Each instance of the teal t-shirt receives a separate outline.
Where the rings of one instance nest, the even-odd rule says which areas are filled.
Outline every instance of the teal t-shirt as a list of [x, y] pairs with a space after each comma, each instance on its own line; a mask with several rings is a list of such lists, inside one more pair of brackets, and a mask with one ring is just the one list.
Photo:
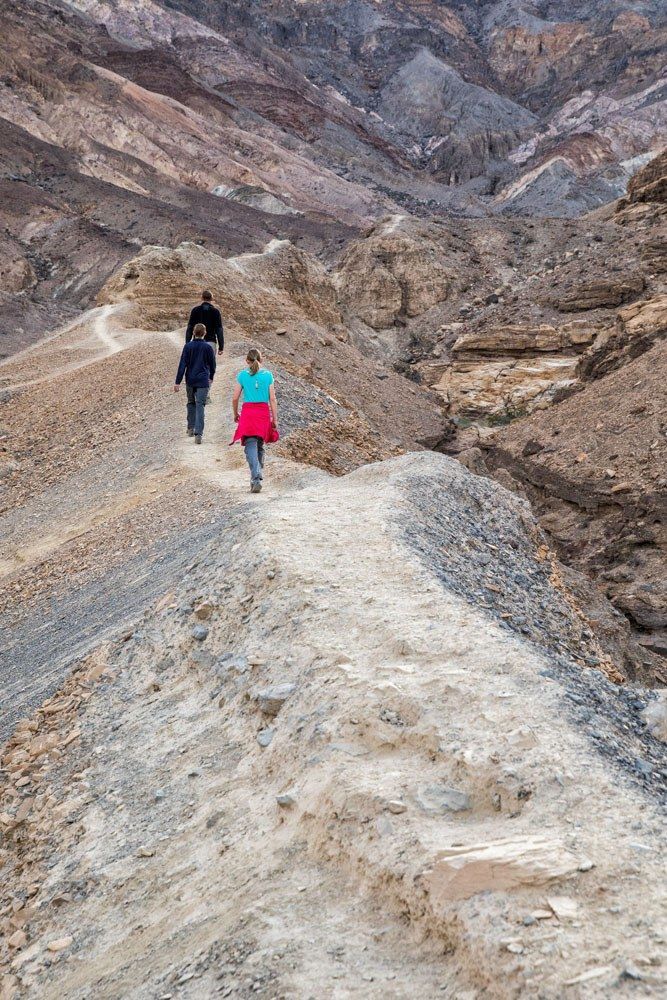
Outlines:
[[245, 402], [254, 403], [269, 402], [269, 389], [274, 380], [272, 373], [265, 369], [261, 369], [253, 376], [248, 369], [243, 369], [237, 376], [237, 381], [243, 391], [243, 398]]

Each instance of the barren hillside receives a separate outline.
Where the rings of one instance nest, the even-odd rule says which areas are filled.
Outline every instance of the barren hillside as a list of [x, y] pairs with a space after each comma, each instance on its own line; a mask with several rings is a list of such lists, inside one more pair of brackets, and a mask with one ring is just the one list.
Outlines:
[[[0, 6], [0, 742], [0, 1000], [206, 1000], [215, 996], [277, 1000], [588, 1000], [663, 996], [667, 991], [664, 912], [664, 807], [667, 796], [666, 348], [667, 153], [664, 149], [664, 9], [657, 1], [389, 0], [8, 0]], [[243, 450], [232, 445], [231, 392], [250, 346], [259, 347], [276, 380], [281, 440], [270, 447], [262, 492], [250, 495]], [[186, 435], [184, 394], [172, 390], [189, 311], [207, 287], [224, 316], [225, 347], [209, 397], [203, 444]]]
[[[359, 371], [372, 378], [373, 364], [346, 338], [315, 344], [316, 331], [333, 328], [334, 290], [320, 266], [289, 246], [271, 244], [263, 254], [216, 261], [199, 248], [148, 249], [109, 281], [102, 305], [39, 346], [3, 364], [4, 407], [28, 433], [13, 437], [5, 478], [3, 603], [8, 645], [3, 718], [9, 741], [2, 756], [3, 988], [7, 997], [297, 996], [563, 996], [649, 995], [660, 988], [661, 934], [650, 886], [659, 884], [660, 828], [655, 802], [665, 791], [663, 702], [649, 689], [625, 686], [632, 642], [623, 630], [591, 616], [584, 582], [569, 577], [550, 550], [526, 502], [448, 457], [423, 451], [385, 460], [434, 428], [429, 394], [395, 374], [375, 379], [372, 394], [360, 391]], [[216, 277], [231, 321], [229, 353], [214, 384], [205, 444], [197, 449], [183, 432], [182, 400], [167, 392], [183, 334], [172, 325], [203, 270]], [[242, 329], [267, 345], [279, 383], [283, 441], [271, 458], [264, 494], [249, 498], [241, 452], [229, 448], [231, 375], [243, 362]], [[385, 458], [338, 478], [302, 462], [330, 465], [335, 472]], [[244, 314], [247, 285], [266, 290]], [[280, 313], [289, 334], [266, 322]]]

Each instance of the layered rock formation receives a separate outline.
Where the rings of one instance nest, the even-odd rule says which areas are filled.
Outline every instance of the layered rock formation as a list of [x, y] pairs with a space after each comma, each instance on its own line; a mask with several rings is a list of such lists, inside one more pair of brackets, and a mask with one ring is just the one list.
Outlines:
[[311, 249], [329, 248], [389, 213], [484, 215], [491, 212], [569, 216], [620, 195], [636, 164], [654, 153], [665, 125], [657, 59], [663, 31], [660, 4], [644, 3], [641, 15], [606, 4], [575, 11], [563, 1], [539, 16], [530, 6], [500, 4], [451, 6], [390, 0], [371, 6], [359, 0], [346, 3], [256, 2], [248, 7], [181, 0], [177, 2], [87, 0], [10, 2], [2, 10], [0, 114], [3, 154], [4, 249], [12, 262], [0, 274], [0, 317], [7, 353], [43, 328], [45, 315], [65, 319], [90, 301], [111, 272], [147, 241], [169, 245], [197, 237], [228, 253], [260, 248], [271, 236], [301, 240]]
[[650, 296], [617, 310], [615, 323], [597, 337], [579, 362], [579, 391], [552, 409], [515, 424], [493, 443], [489, 456], [491, 468], [508, 470], [518, 486], [530, 496], [545, 525], [568, 561], [585, 569], [636, 627], [647, 649], [667, 653], [667, 602], [664, 590], [667, 543], [664, 518], [667, 499], [666, 395], [664, 374], [667, 363], [667, 301], [664, 291], [665, 258], [664, 253], [667, 212], [664, 181], [667, 159], [664, 155], [635, 177], [627, 198], [619, 204], [611, 222], [625, 233], [634, 231], [644, 239], [639, 248], [643, 271], [628, 282], [627, 278], [605, 292], [606, 300], [622, 298], [627, 288], [640, 288], [646, 275], [651, 284]]

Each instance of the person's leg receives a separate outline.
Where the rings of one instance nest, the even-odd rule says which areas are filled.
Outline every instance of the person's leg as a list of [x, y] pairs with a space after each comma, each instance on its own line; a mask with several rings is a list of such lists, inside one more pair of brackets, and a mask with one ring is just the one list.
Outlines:
[[258, 445], [258, 462], [260, 469], [260, 473], [259, 478], [263, 480], [263, 472], [265, 452], [264, 449], [264, 440], [260, 438], [257, 439]]
[[258, 458], [258, 437], [246, 437], [244, 444], [244, 450], [250, 471], [251, 483], [252, 486], [259, 483], [261, 479], [261, 467]]
[[196, 411], [195, 394], [195, 389], [190, 386], [186, 385], [187, 403], [187, 430], [189, 435], [192, 436], [195, 432], [195, 415]]
[[194, 427], [196, 437], [201, 437], [204, 429], [204, 408], [208, 392], [208, 388], [197, 388], [195, 391], [195, 397], [196, 407]]

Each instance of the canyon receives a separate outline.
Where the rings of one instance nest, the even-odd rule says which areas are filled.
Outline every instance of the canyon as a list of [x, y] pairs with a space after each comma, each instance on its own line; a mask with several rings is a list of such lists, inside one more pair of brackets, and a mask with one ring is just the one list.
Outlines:
[[[0, 7], [0, 622], [3, 637], [0, 723], [0, 998], [415, 997], [487, 1000], [660, 996], [666, 984], [662, 912], [667, 721], [667, 387], [667, 180], [664, 6], [656, 1], [490, 0], [247, 0], [6, 0]], [[249, 346], [259, 347], [277, 382], [281, 440], [270, 447], [263, 493], [250, 497], [228, 398]], [[183, 399], [171, 391], [189, 310], [206, 287], [221, 310], [226, 332], [199, 448], [185, 435]]]

